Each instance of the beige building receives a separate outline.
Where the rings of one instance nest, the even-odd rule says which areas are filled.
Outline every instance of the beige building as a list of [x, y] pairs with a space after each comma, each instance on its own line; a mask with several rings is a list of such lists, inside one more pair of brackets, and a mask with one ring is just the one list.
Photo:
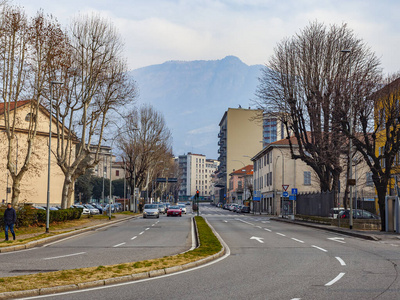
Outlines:
[[215, 197], [221, 202], [226, 202], [227, 192], [229, 180], [229, 174], [247, 165], [251, 164], [251, 157], [262, 149], [263, 145], [263, 110], [235, 108], [229, 108], [224, 114], [219, 124], [220, 128], [219, 136], [219, 156], [218, 160], [220, 164], [218, 171], [218, 180], [217, 187], [219, 187], [219, 195]]
[[184, 201], [195, 195], [196, 191], [199, 190], [200, 196], [203, 197], [210, 197], [213, 192], [213, 188], [212, 175], [216, 170], [218, 168], [219, 162], [215, 160], [207, 159], [205, 155], [190, 153], [190, 152], [186, 155], [180, 155], [178, 158], [180, 181], [179, 200]]
[[[23, 177], [21, 183], [21, 191], [19, 199], [19, 203], [31, 203], [37, 205], [45, 205], [47, 200], [48, 151], [49, 129], [49, 114], [46, 108], [41, 106], [39, 110], [37, 132], [33, 147], [31, 162], [28, 170]], [[29, 122], [31, 116], [30, 105], [31, 101], [19, 101], [16, 110], [16, 124], [15, 153], [13, 153], [18, 171], [22, 167], [27, 151], [27, 138]], [[4, 103], [0, 103], [0, 198], [2, 202], [11, 201], [11, 194], [12, 180], [6, 166], [7, 146], [8, 144], [4, 124]], [[51, 170], [50, 201], [51, 205], [60, 205], [64, 176], [60, 168], [57, 164], [55, 156], [51, 155]], [[57, 142], [56, 128], [57, 123], [53, 118], [52, 129], [52, 150], [56, 152]]]
[[[283, 139], [270, 144], [252, 158], [254, 165], [253, 183], [254, 191], [261, 191], [261, 211], [276, 215], [281, 214], [281, 200], [284, 185], [288, 186], [287, 190], [290, 196], [292, 188], [296, 188], [299, 193], [320, 192], [319, 180], [312, 168], [299, 159], [295, 160], [291, 158], [290, 146], [287, 139]], [[375, 191], [373, 185], [371, 176], [367, 165], [361, 158], [357, 163], [357, 169], [356, 173], [357, 183], [356, 189], [359, 193], [354, 197], [373, 197]], [[342, 183], [346, 182], [346, 172], [343, 172], [340, 179]], [[291, 142], [296, 148], [297, 142], [295, 137], [291, 137]], [[346, 159], [343, 157], [343, 169], [346, 169], [345, 165]], [[342, 191], [346, 187], [342, 186]], [[338, 199], [341, 203], [343, 199]], [[339, 197], [343, 196], [342, 192]]]

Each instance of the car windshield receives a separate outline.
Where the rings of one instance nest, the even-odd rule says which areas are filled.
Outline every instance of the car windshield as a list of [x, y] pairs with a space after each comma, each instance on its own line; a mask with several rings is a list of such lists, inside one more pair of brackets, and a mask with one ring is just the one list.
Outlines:
[[185, 207], [185, 205], [183, 204], [178, 204], [179, 207]]
[[93, 209], [94, 207], [92, 205], [86, 204], [86, 207], [90, 209]]
[[157, 209], [158, 208], [157, 204], [146, 204], [144, 207], [144, 209]]
[[159, 204], [158, 207], [160, 208], [164, 208], [164, 205], [163, 204]]
[[169, 209], [180, 209], [180, 207], [178, 206], [170, 206]]

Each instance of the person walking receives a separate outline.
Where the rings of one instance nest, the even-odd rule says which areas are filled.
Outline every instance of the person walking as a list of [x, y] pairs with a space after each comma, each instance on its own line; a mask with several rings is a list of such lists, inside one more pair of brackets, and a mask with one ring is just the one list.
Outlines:
[[7, 204], [7, 208], [4, 212], [4, 216], [5, 234], [5, 240], [8, 241], [8, 231], [10, 228], [13, 238], [14, 241], [16, 237], [15, 238], [14, 226], [16, 222], [17, 217], [16, 216], [16, 212], [14, 208], [13, 209], [11, 203], [9, 203]]

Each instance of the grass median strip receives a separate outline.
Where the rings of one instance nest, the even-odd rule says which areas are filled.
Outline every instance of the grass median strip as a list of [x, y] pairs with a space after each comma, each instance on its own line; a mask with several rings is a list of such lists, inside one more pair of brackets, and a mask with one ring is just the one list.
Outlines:
[[87, 282], [128, 275], [172, 267], [186, 264], [206, 257], [218, 253], [222, 248], [221, 244], [210, 228], [202, 217], [195, 217], [197, 225], [200, 243], [199, 247], [188, 252], [172, 256], [135, 262], [112, 265], [66, 270], [28, 275], [0, 278], [0, 293], [5, 292], [25, 290], [36, 289], [66, 285], [75, 284], [82, 282]]

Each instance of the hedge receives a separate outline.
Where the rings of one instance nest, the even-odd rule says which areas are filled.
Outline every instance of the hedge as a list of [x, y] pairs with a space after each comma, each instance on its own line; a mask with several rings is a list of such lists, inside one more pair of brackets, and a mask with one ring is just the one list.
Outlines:
[[[24, 206], [16, 209], [17, 217], [16, 227], [21, 227], [38, 226], [42, 225], [46, 223], [46, 210], [33, 209], [29, 206]], [[69, 209], [55, 210], [50, 210], [49, 223], [59, 222], [66, 222], [64, 221], [79, 219], [81, 216], [83, 209], [81, 208], [67, 208]], [[4, 229], [4, 214], [5, 208], [0, 209], [0, 227]]]

